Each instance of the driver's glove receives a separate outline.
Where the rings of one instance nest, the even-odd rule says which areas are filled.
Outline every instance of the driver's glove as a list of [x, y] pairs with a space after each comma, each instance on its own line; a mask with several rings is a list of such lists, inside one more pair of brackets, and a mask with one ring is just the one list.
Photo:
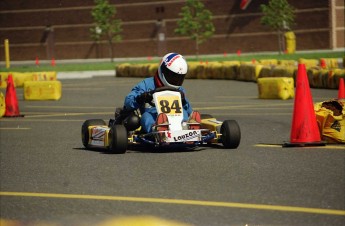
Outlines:
[[142, 104], [151, 102], [153, 98], [151, 93], [149, 92], [145, 92], [136, 97], [136, 101], [139, 105], [143, 105]]

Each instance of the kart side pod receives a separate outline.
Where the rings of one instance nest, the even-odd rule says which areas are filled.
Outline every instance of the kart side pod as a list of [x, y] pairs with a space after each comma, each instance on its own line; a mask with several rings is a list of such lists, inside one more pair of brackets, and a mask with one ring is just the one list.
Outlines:
[[238, 147], [240, 143], [241, 137], [241, 133], [240, 128], [238, 124], [235, 120], [226, 120], [222, 122], [211, 116], [206, 115], [202, 115], [201, 126], [201, 128], [216, 132], [216, 137], [209, 143], [222, 143], [225, 148], [234, 149]]
[[126, 152], [128, 143], [127, 132], [126, 128], [122, 125], [117, 125], [115, 124], [110, 127], [107, 126], [103, 119], [91, 119], [85, 121], [82, 126], [81, 133], [82, 138], [82, 142], [85, 148], [90, 149], [102, 148], [106, 148], [109, 152], [117, 154], [122, 154]]

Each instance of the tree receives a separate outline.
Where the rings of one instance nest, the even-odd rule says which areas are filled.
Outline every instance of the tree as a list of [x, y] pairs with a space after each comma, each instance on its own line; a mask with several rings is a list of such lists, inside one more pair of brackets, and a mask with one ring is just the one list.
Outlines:
[[214, 34], [215, 30], [212, 20], [212, 14], [209, 10], [205, 9], [204, 4], [198, 0], [186, 0], [186, 6], [182, 7], [180, 15], [181, 17], [177, 22], [178, 27], [175, 29], [175, 33], [181, 35], [185, 35], [189, 36], [193, 40], [195, 40], [195, 45], [196, 55], [198, 58], [199, 50], [199, 45], [206, 41], [208, 39]]
[[278, 40], [279, 54], [281, 54], [281, 51], [285, 49], [284, 41], [283, 34], [284, 36], [284, 31], [292, 29], [291, 28], [291, 27], [294, 23], [295, 16], [294, 13], [294, 7], [290, 6], [287, 0], [270, 0], [267, 5], [262, 4], [260, 6], [263, 13], [264, 14], [261, 19], [261, 24], [268, 26], [272, 29], [277, 32]]
[[122, 31], [121, 27], [122, 23], [120, 19], [115, 19], [116, 11], [115, 6], [110, 5], [108, 0], [94, 0], [96, 5], [92, 10], [91, 14], [94, 21], [94, 27], [90, 28], [91, 37], [94, 41], [99, 42], [104, 36], [109, 45], [109, 52], [112, 63], [113, 61], [113, 42], [121, 41], [122, 37], [120, 34]]

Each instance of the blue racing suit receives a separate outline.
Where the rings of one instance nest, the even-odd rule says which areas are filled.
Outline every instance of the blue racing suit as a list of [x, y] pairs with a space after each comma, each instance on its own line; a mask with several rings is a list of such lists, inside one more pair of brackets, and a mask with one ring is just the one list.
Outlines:
[[[140, 107], [136, 100], [137, 96], [141, 95], [142, 93], [151, 91], [157, 89], [154, 81], [154, 77], [149, 77], [138, 83], [131, 91], [126, 97], [124, 102], [124, 106], [126, 110], [134, 110], [139, 109], [141, 114], [141, 126], [143, 130], [147, 133], [152, 131], [152, 127], [156, 120], [157, 116], [157, 112], [156, 108], [148, 104], [144, 104]], [[187, 121], [189, 116], [192, 112], [192, 107], [186, 97], [184, 102], [183, 100], [183, 111], [184, 121]], [[185, 94], [185, 90], [182, 86], [178, 90]]]

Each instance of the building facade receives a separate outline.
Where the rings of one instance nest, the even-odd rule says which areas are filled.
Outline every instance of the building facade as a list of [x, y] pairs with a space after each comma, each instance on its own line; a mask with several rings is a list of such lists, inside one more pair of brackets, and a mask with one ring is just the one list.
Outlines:
[[[104, 40], [97, 43], [90, 38], [90, 28], [94, 26], [90, 11], [95, 5], [94, 0], [3, 0], [0, 3], [0, 45], [1, 49], [0, 60], [4, 62], [4, 40], [9, 39], [11, 60], [32, 60], [37, 57], [48, 60], [53, 59], [77, 59], [108, 58], [110, 53], [108, 43]], [[113, 44], [114, 58], [161, 56], [167, 52], [175, 51], [187, 55], [195, 55], [195, 43], [187, 37], [180, 36], [174, 33], [181, 9], [185, 4], [185, 0], [108, 0], [115, 6], [117, 11], [116, 18], [122, 20], [122, 41]], [[241, 0], [201, 0], [207, 9], [213, 13], [213, 20], [216, 30], [212, 38], [200, 45], [199, 54], [233, 54], [239, 50], [243, 53], [268, 51], [278, 52], [278, 39], [276, 33], [260, 24], [261, 13], [260, 4], [267, 4], [269, 0], [252, 0], [245, 9], [241, 9]], [[344, 49], [344, 0], [287, 0], [295, 9], [295, 25], [291, 28], [296, 36], [296, 51], [305, 50], [321, 49], [325, 50]]]

